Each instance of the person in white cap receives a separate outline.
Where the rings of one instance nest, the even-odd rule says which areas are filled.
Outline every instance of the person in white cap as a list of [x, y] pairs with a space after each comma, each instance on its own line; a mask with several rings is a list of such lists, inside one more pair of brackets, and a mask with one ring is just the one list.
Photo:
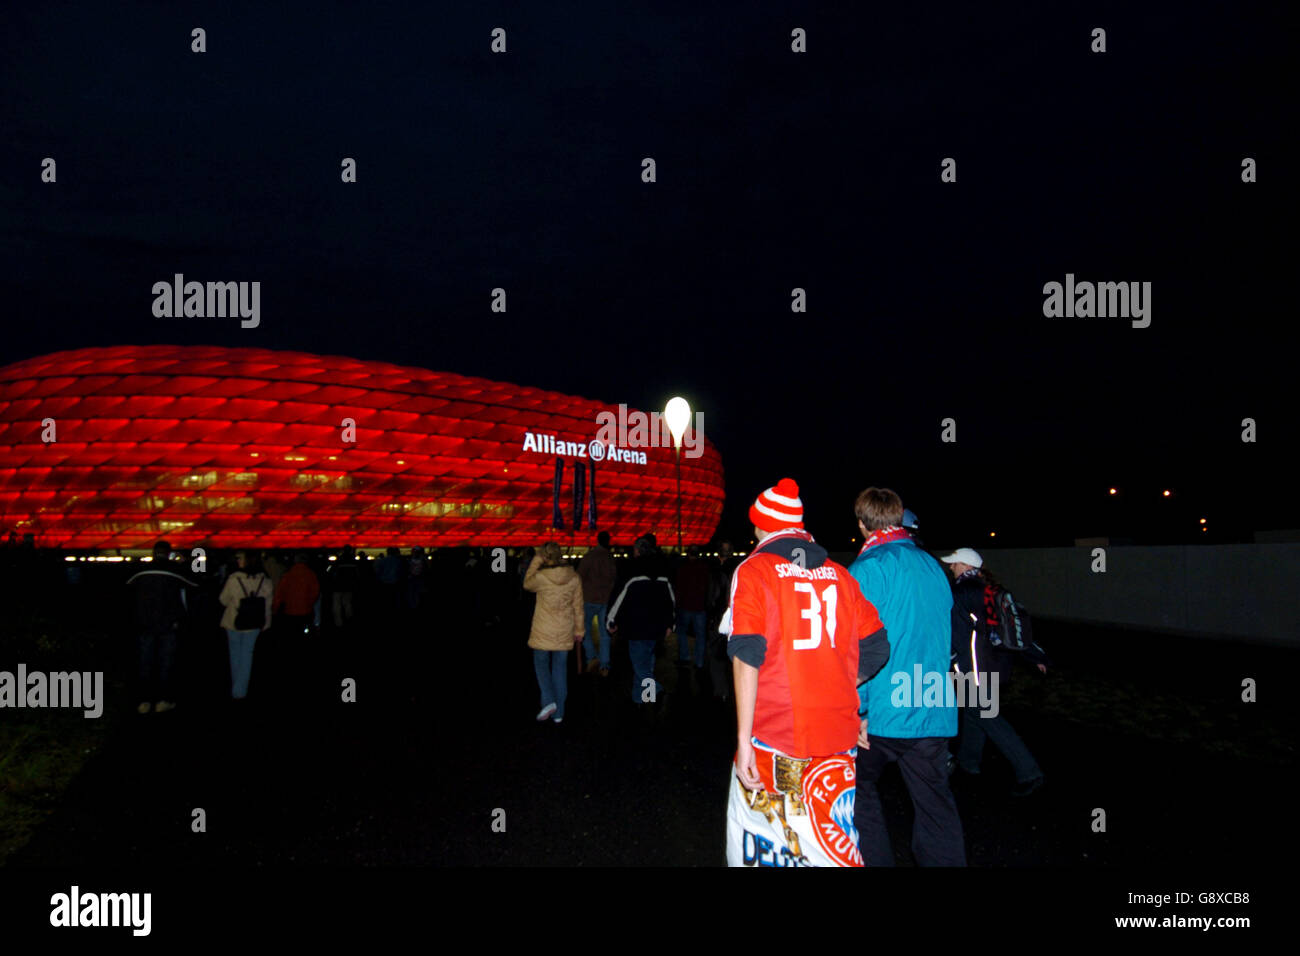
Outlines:
[[748, 513], [758, 542], [755, 551], [739, 564], [731, 581], [729, 606], [719, 630], [729, 635], [727, 648], [735, 679], [738, 731], [728, 807], [726, 855], [729, 866], [862, 866], [854, 823], [855, 745], [864, 732], [858, 716], [856, 685], [884, 664], [890, 648], [878, 616], [845, 568], [830, 559], [803, 526], [803, 506], [797, 484], [788, 477], [759, 495]]
[[[964, 673], [984, 673], [997, 676], [996, 686], [988, 677], [990, 685], [1004, 691], [1010, 679], [1014, 655], [993, 645], [989, 639], [990, 631], [998, 625], [993, 597], [1002, 586], [984, 566], [982, 555], [970, 548], [961, 548], [941, 558], [953, 576], [952, 651], [958, 668]], [[985, 740], [990, 739], [1012, 765], [1017, 783], [1012, 792], [1014, 796], [1027, 796], [1041, 787], [1045, 777], [1032, 754], [1006, 718], [1000, 705], [982, 711], [977, 701], [967, 700], [961, 714], [961, 734], [956, 755], [949, 763], [949, 770], [979, 775]], [[1036, 644], [1031, 644], [1021, 655], [1045, 674], [1047, 658]]]

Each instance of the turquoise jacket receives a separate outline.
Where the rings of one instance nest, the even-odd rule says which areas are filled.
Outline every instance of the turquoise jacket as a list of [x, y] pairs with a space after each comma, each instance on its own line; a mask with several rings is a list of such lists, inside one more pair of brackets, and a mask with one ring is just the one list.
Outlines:
[[868, 601], [875, 606], [890, 638], [890, 657], [882, 669], [858, 689], [862, 711], [867, 716], [869, 735], [900, 738], [947, 737], [957, 735], [957, 706], [946, 675], [950, 668], [952, 592], [947, 575], [938, 562], [908, 539], [877, 544], [859, 555], [849, 569]]

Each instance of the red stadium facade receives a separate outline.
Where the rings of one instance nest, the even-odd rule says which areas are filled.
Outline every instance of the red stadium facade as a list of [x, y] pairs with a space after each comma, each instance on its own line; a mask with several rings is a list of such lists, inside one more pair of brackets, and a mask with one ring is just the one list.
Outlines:
[[[665, 545], [676, 541], [677, 487], [673, 447], [627, 447], [597, 441], [599, 412], [619, 412], [615, 406], [526, 387], [369, 361], [249, 348], [134, 346], [60, 352], [0, 368], [0, 533], [34, 536], [37, 546], [85, 549], [137, 549], [163, 538], [175, 544], [273, 547], [533, 545], [548, 539], [587, 545], [604, 529], [620, 544], [652, 530]], [[683, 542], [706, 543], [718, 525], [724, 498], [721, 457], [706, 439], [701, 456], [680, 459]]]

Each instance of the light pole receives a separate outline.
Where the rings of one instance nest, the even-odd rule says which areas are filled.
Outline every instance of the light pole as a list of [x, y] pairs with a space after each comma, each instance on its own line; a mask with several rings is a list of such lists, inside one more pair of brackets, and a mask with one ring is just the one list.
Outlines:
[[674, 441], [676, 465], [677, 500], [677, 550], [680, 555], [682, 549], [681, 481], [681, 468], [680, 463], [682, 438], [691, 419], [691, 410], [688, 402], [682, 397], [673, 397], [666, 405], [664, 417]]

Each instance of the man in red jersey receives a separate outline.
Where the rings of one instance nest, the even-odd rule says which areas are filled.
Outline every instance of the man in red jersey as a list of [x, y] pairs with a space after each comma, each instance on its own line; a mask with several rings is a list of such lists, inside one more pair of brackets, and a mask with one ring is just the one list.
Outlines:
[[796, 482], [787, 477], [757, 497], [749, 512], [758, 542], [756, 550], [739, 565], [732, 579], [729, 608], [719, 629], [727, 634], [735, 681], [739, 735], [728, 808], [727, 861], [730, 866], [862, 866], [854, 817], [856, 744], [866, 745], [866, 721], [859, 721], [857, 684], [872, 676], [888, 660], [890, 644], [874, 607], [864, 598], [855, 580], [803, 528], [803, 508]]

